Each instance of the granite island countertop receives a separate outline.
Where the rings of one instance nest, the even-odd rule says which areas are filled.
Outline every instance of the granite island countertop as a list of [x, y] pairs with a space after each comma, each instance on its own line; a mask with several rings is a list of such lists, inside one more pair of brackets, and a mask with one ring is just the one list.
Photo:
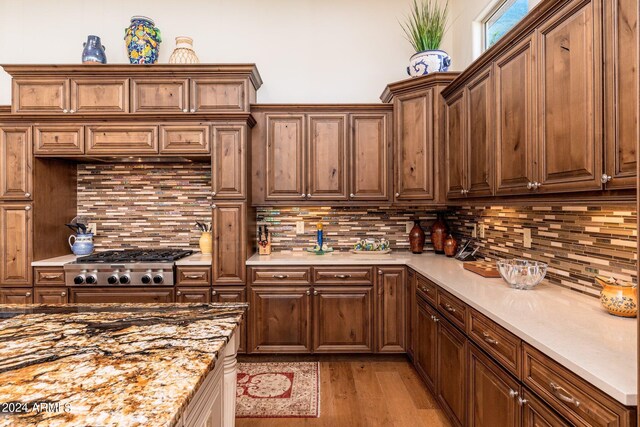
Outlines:
[[624, 405], [637, 405], [638, 352], [636, 319], [623, 318], [610, 315], [602, 308], [598, 299], [548, 283], [543, 282], [533, 290], [525, 291], [510, 288], [502, 279], [488, 279], [463, 269], [463, 262], [431, 252], [417, 255], [404, 251], [395, 251], [386, 255], [363, 255], [346, 252], [335, 252], [321, 256], [300, 252], [275, 252], [268, 256], [254, 255], [245, 263], [249, 266], [306, 266], [365, 265], [381, 266], [388, 265], [406, 265], [434, 282], [464, 302], [600, 389]]
[[[218, 355], [224, 348], [246, 311], [247, 304], [241, 303], [214, 304], [74, 304], [52, 305], [0, 305], [0, 402], [17, 402], [29, 404], [27, 414], [0, 414], [0, 426], [64, 426], [68, 425], [133, 426], [174, 426], [207, 374], [214, 369]], [[60, 403], [60, 408], [41, 412], [32, 411], [33, 404], [42, 402]]]

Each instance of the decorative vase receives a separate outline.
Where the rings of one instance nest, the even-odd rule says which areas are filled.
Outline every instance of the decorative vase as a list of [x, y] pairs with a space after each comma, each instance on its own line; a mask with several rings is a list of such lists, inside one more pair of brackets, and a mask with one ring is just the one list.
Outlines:
[[94, 250], [93, 237], [93, 233], [88, 233], [84, 234], [80, 233], [76, 235], [70, 235], [68, 241], [70, 247], [73, 253], [78, 256], [87, 255], [91, 254]]
[[211, 232], [203, 232], [199, 240], [199, 244], [200, 250], [202, 254], [211, 254], [212, 252], [212, 236]]
[[407, 73], [412, 77], [417, 77], [436, 72], [447, 72], [451, 63], [451, 58], [447, 53], [441, 50], [426, 50], [424, 51], [418, 52], [411, 56], [410, 60], [410, 64], [407, 68]]
[[149, 18], [142, 16], [135, 16], [131, 18], [131, 23], [125, 30], [125, 42], [128, 52], [129, 59], [131, 64], [153, 64], [157, 62], [159, 51], [159, 46], [161, 42], [161, 34], [159, 29], [155, 27], [154, 21]]
[[107, 62], [105, 51], [106, 47], [101, 44], [101, 40], [99, 36], [89, 35], [86, 42], [82, 43], [84, 48], [82, 54], [82, 63], [87, 64], [96, 64], [94, 63], [106, 64]]
[[444, 254], [444, 244], [447, 234], [448, 228], [442, 217], [439, 213], [436, 220], [431, 227], [431, 241], [433, 245], [436, 254]]
[[601, 276], [597, 276], [595, 281], [603, 287], [601, 291], [600, 301], [604, 308], [611, 314], [622, 317], [636, 317], [638, 312], [638, 307], [637, 286], [627, 283], [622, 282], [621, 284], [613, 279]]
[[458, 244], [455, 238], [450, 234], [449, 234], [445, 240], [444, 243], [444, 251], [446, 256], [448, 257], [452, 257], [456, 254], [458, 246]]
[[168, 62], [174, 64], [194, 64], [200, 62], [193, 48], [193, 39], [189, 37], [183, 36], [177, 36], [176, 39], [176, 47], [172, 53], [170, 57]]
[[420, 220], [414, 220], [414, 225], [409, 234], [410, 249], [412, 253], [417, 254], [422, 254], [425, 241], [425, 234], [420, 225]]

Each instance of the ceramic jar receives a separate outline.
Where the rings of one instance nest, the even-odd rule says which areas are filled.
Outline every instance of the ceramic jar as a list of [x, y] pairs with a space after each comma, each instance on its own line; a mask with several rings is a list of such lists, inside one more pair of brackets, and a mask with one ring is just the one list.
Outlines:
[[416, 52], [410, 59], [410, 64], [407, 68], [407, 73], [412, 77], [417, 77], [436, 72], [447, 72], [451, 63], [451, 58], [447, 53], [441, 50], [425, 50], [427, 51]]
[[154, 21], [149, 18], [141, 16], [135, 16], [131, 18], [131, 23], [125, 30], [125, 42], [128, 52], [129, 59], [131, 64], [153, 64], [157, 62], [159, 53], [159, 46], [161, 42], [161, 34], [159, 29], [155, 27]]
[[212, 236], [211, 232], [203, 232], [199, 240], [199, 244], [200, 250], [202, 254], [211, 254], [212, 252]]
[[442, 214], [438, 214], [436, 220], [431, 227], [431, 241], [433, 245], [436, 254], [444, 254], [444, 245], [446, 237], [448, 232], [448, 228], [446, 224], [442, 218]]
[[84, 234], [70, 235], [68, 241], [70, 247], [73, 253], [74, 254], [79, 256], [91, 254], [94, 251], [93, 236], [92, 232]]
[[451, 257], [455, 256], [456, 252], [457, 252], [458, 244], [455, 238], [450, 234], [449, 234], [445, 240], [444, 243], [444, 252], [447, 257]]
[[86, 42], [83, 43], [82, 62], [85, 64], [93, 64], [97, 63], [102, 64], [106, 64], [107, 62], [105, 51], [106, 47], [102, 46], [100, 37], [93, 35], [89, 35]]
[[170, 57], [168, 62], [174, 64], [194, 64], [200, 62], [193, 48], [193, 39], [189, 37], [183, 36], [177, 36], [176, 39], [176, 47], [172, 53]]
[[630, 284], [620, 284], [613, 279], [599, 276], [595, 279], [603, 288], [601, 291], [600, 301], [604, 308], [611, 314], [622, 317], [636, 317], [638, 312], [638, 306], [637, 287]]
[[414, 225], [409, 234], [410, 249], [412, 253], [417, 254], [422, 254], [425, 241], [425, 234], [420, 225], [420, 220], [414, 220]]

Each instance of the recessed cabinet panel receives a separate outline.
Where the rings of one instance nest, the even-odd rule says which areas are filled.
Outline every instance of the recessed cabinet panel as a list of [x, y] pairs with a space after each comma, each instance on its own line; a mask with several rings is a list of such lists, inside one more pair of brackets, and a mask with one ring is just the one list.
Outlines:
[[267, 149], [266, 200], [305, 200], [304, 159], [304, 115], [272, 115], [268, 114], [266, 118], [267, 136]]
[[349, 173], [351, 178], [350, 199], [355, 200], [389, 200], [389, 172], [390, 168], [389, 151], [389, 114], [352, 114], [350, 119], [351, 123], [350, 152], [350, 166], [345, 173]]
[[436, 389], [437, 373], [437, 355], [438, 313], [428, 304], [418, 297], [417, 299], [416, 324], [414, 358], [416, 370], [421, 374], [427, 385], [434, 393]]
[[119, 154], [137, 155], [158, 153], [158, 131], [156, 126], [132, 125], [86, 125], [86, 154], [114, 155]]
[[307, 198], [311, 200], [347, 200], [347, 155], [346, 132], [346, 115], [308, 115], [308, 123], [307, 127], [308, 133], [307, 141], [308, 167], [308, 193]]
[[37, 155], [82, 155], [84, 152], [84, 127], [75, 125], [39, 125], [34, 127], [34, 153]]
[[150, 78], [146, 79], [132, 79], [132, 112], [137, 113], [148, 113], [168, 112], [173, 113], [188, 112], [188, 79], [169, 79]]
[[489, 196], [493, 195], [493, 168], [494, 158], [493, 119], [493, 106], [492, 73], [490, 68], [467, 86], [467, 98], [466, 115], [468, 122], [468, 128], [465, 144], [466, 195], [470, 197]]
[[178, 287], [176, 289], [176, 302], [181, 303], [206, 303], [210, 302], [211, 298], [211, 290], [207, 287], [196, 287], [192, 288]]
[[0, 130], [0, 200], [27, 200], [31, 199], [32, 187], [32, 153], [31, 130], [29, 127], [2, 127]]
[[39, 79], [26, 79], [14, 78], [12, 88], [12, 112], [17, 113], [66, 113], [69, 108], [69, 80], [65, 78]]
[[210, 154], [209, 133], [209, 126], [205, 125], [164, 125], [160, 127], [160, 154]]
[[68, 302], [68, 292], [67, 288], [63, 287], [59, 288], [34, 288], [34, 303], [39, 304], [64, 304]]
[[213, 125], [213, 132], [212, 188], [215, 193], [214, 197], [219, 199], [230, 198], [235, 198], [242, 199], [246, 197], [246, 147], [247, 143], [246, 136], [246, 126], [230, 125]]
[[378, 352], [405, 352], [406, 294], [406, 272], [405, 268], [387, 267], [382, 268], [378, 268], [377, 287], [377, 308]]
[[129, 79], [95, 79], [71, 79], [71, 92], [70, 109], [75, 113], [129, 113]]
[[195, 78], [191, 80], [191, 112], [226, 112], [243, 111], [248, 109], [248, 102], [246, 98], [246, 82], [243, 80], [234, 80], [212, 79]]
[[246, 207], [244, 203], [228, 202], [216, 202], [213, 206], [213, 285], [222, 284], [245, 284], [246, 239]]
[[170, 287], [142, 288], [127, 288], [126, 289], [100, 288], [70, 288], [69, 302], [72, 303], [169, 303], [174, 301], [174, 289]]
[[466, 426], [466, 391], [467, 365], [466, 352], [467, 342], [466, 337], [444, 318], [440, 318], [438, 330], [437, 351], [437, 370], [439, 377], [437, 384], [437, 396], [440, 403], [456, 426]]
[[31, 210], [32, 206], [29, 204], [6, 204], [0, 206], [0, 285], [11, 286], [31, 286], [32, 282], [31, 254], [32, 250], [32, 236], [33, 230]]
[[465, 102], [464, 91], [458, 93], [447, 100], [445, 131], [445, 141], [447, 172], [446, 180], [447, 198], [460, 198], [465, 196], [464, 158], [465, 136]]
[[17, 288], [0, 288], [0, 304], [29, 304], [33, 303], [33, 297], [31, 289]]

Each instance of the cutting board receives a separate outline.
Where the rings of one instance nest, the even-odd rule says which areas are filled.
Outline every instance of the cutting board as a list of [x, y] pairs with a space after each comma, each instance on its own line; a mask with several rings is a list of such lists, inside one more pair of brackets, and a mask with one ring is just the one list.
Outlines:
[[486, 261], [474, 261], [472, 262], [464, 262], [463, 265], [464, 269], [475, 273], [483, 277], [490, 278], [497, 278], [501, 277], [494, 262]]

